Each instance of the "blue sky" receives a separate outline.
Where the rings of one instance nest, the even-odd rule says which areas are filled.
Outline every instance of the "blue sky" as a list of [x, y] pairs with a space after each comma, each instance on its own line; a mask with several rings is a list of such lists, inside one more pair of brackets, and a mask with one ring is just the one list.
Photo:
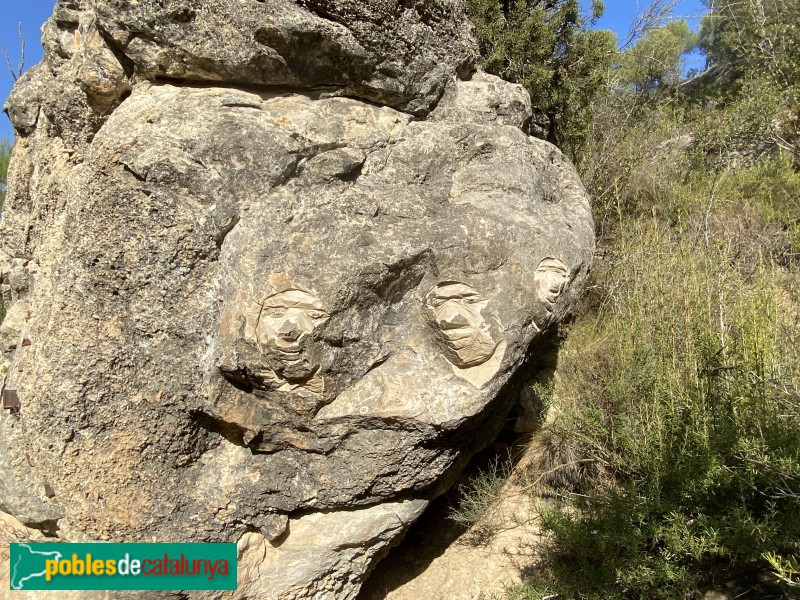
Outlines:
[[[620, 39], [624, 38], [636, 14], [644, 10], [649, 3], [645, 0], [605, 0], [605, 13], [597, 25], [598, 28], [612, 29], [617, 32]], [[695, 30], [699, 24], [699, 20], [706, 11], [700, 0], [682, 0], [675, 10], [675, 18], [687, 20]], [[587, 4], [588, 0], [581, 0]]]
[[[0, 13], [4, 17], [0, 22], [0, 44], [8, 50], [8, 54], [15, 69], [18, 65], [20, 52], [20, 42], [17, 29], [18, 23], [22, 23], [22, 31], [26, 42], [25, 55], [25, 65], [29, 67], [39, 62], [42, 58], [43, 53], [40, 41], [41, 36], [40, 29], [42, 25], [52, 13], [56, 0], [0, 0]], [[0, 57], [0, 102], [4, 104], [13, 84], [13, 80], [6, 67], [4, 58]], [[12, 128], [5, 114], [0, 114], [0, 138], [5, 136], [12, 137]]]
[[[19, 59], [19, 40], [17, 32], [18, 23], [22, 24], [23, 35], [26, 41], [26, 66], [30, 67], [42, 59], [42, 50], [40, 42], [40, 26], [51, 15], [55, 0], [0, 0], [0, 8], [3, 18], [0, 22], [0, 45], [6, 47], [15, 69]], [[606, 10], [604, 17], [598, 23], [598, 28], [608, 28], [617, 32], [620, 39], [624, 38], [635, 15], [646, 5], [646, 1], [626, 0], [605, 0]], [[682, 18], [686, 18], [695, 27], [705, 10], [700, 0], [684, 0], [679, 7], [677, 13]], [[5, 102], [14, 81], [6, 69], [3, 61], [0, 65], [0, 102]], [[0, 137], [12, 135], [10, 123], [3, 113], [0, 117]]]

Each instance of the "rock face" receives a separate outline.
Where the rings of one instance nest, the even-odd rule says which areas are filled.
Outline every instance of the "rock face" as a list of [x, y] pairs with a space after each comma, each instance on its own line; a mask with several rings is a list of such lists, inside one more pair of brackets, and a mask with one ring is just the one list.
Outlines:
[[30, 526], [69, 540], [239, 541], [241, 550], [240, 598], [353, 598], [374, 561], [418, 517], [452, 472], [492, 437], [510, 408], [509, 386], [537, 335], [564, 317], [583, 284], [592, 257], [593, 229], [587, 197], [573, 168], [554, 147], [523, 134], [531, 104], [520, 87], [474, 73], [474, 45], [460, 3], [453, 0], [401, 1], [184, 1], [60, 0], [44, 29], [45, 60], [21, 79], [5, 106], [18, 134], [0, 240], [6, 318], [0, 330], [5, 374], [0, 432], [0, 508]]

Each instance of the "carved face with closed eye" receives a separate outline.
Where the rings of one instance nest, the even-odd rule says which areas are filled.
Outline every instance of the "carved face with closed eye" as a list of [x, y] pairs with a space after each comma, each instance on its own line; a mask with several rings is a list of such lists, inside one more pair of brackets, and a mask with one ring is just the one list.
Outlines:
[[310, 378], [320, 366], [310, 358], [307, 345], [313, 330], [323, 324], [329, 317], [318, 298], [305, 291], [294, 289], [274, 294], [263, 301], [256, 329], [256, 340], [263, 358], [272, 369], [283, 378], [292, 381], [300, 381]]
[[551, 313], [556, 302], [569, 283], [569, 270], [566, 264], [560, 260], [553, 258], [548, 258], [541, 261], [535, 273], [535, 280], [538, 285], [538, 298], [545, 306]]
[[460, 368], [467, 368], [482, 364], [493, 355], [499, 343], [493, 339], [489, 329], [489, 325], [482, 313], [488, 303], [474, 288], [462, 282], [440, 282], [427, 294], [427, 305], [433, 315], [446, 356], [455, 365]]

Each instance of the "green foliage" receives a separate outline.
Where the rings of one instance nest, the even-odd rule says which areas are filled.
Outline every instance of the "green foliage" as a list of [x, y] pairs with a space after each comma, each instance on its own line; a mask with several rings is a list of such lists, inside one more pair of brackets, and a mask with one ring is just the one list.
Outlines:
[[708, 0], [711, 11], [701, 22], [700, 44], [711, 66], [709, 84], [697, 91], [697, 100], [711, 103], [713, 116], [699, 130], [702, 148], [719, 161], [732, 154], [735, 160], [750, 160], [778, 147], [793, 153], [796, 161], [799, 155], [800, 121], [800, 37], [796, 34], [800, 24], [800, 3], [792, 0]]
[[558, 491], [568, 507], [543, 508], [540, 521], [549, 538], [541, 571], [531, 576], [537, 585], [517, 592], [530, 599], [556, 593], [565, 598], [689, 598], [716, 577], [731, 577], [745, 569], [768, 569], [766, 556], [798, 554], [800, 521], [800, 272], [773, 252], [775, 246], [794, 239], [784, 225], [800, 216], [795, 198], [800, 188], [800, 176], [785, 156], [722, 175], [694, 170], [674, 184], [662, 215], [624, 216], [614, 242], [606, 248], [612, 264], [597, 270], [595, 309], [577, 321], [560, 352], [556, 402], [560, 405], [551, 435], [570, 440], [580, 456], [601, 466], [589, 494]]
[[795, 557], [783, 557], [774, 553], [765, 553], [764, 557], [771, 565], [778, 580], [793, 588], [800, 588], [800, 561]]
[[449, 514], [449, 518], [459, 524], [470, 529], [470, 535], [464, 540], [476, 545], [484, 544], [491, 540], [502, 526], [501, 518], [494, 513], [501, 496], [501, 491], [512, 470], [510, 460], [501, 461], [499, 456], [494, 458], [484, 470], [477, 472], [466, 479], [457, 489], [458, 501]]
[[590, 102], [605, 86], [606, 71], [615, 53], [615, 37], [611, 31], [594, 31], [587, 28], [591, 21], [602, 15], [603, 5], [599, 2], [592, 2], [592, 15], [588, 22], [582, 15], [579, 0], [558, 0], [546, 2], [538, 0], [468, 0], [468, 11], [476, 28], [485, 70], [507, 80], [522, 84], [530, 92], [534, 106], [543, 118], [540, 123], [545, 137], [574, 157], [586, 138], [591, 120]]
[[683, 72], [683, 57], [697, 46], [697, 36], [685, 21], [674, 21], [663, 27], [652, 29], [639, 39], [633, 48], [622, 53], [617, 74], [623, 84], [633, 86], [636, 93], [647, 99], [667, 89], [674, 89], [681, 80]]
[[1, 213], [4, 204], [7, 184], [7, 174], [13, 143], [6, 138], [0, 140], [0, 211]]
[[627, 216], [660, 212], [678, 202], [674, 199], [675, 183], [686, 177], [692, 165], [686, 149], [693, 144], [694, 136], [685, 122], [685, 111], [669, 105], [665, 107], [653, 107], [643, 102], [640, 97], [626, 90], [600, 99], [594, 104], [594, 122], [580, 166], [581, 176], [592, 198], [598, 234], [602, 241], [613, 236], [616, 226]]
[[715, 110], [707, 110], [697, 120], [694, 127], [697, 139], [697, 150], [711, 165], [721, 168], [752, 162], [762, 156], [771, 154], [778, 145], [796, 154], [797, 125], [787, 108], [785, 96], [760, 77], [739, 80], [736, 94], [728, 93]]
[[800, 83], [800, 38], [797, 34], [797, 28], [800, 23], [800, 4], [794, 0], [706, 0], [710, 11], [702, 21], [700, 44], [710, 63], [728, 71], [731, 78], [748, 77], [766, 77], [774, 87], [783, 91], [791, 90], [794, 96]]

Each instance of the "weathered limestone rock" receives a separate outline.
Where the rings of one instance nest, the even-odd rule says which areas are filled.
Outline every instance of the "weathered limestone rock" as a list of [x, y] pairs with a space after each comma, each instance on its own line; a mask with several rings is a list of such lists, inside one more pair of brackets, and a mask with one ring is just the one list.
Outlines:
[[488, 74], [477, 72], [467, 81], [452, 80], [446, 89], [445, 93], [430, 116], [432, 120], [452, 120], [485, 124], [510, 125], [526, 131], [530, 122], [532, 112], [530, 94], [520, 85], [513, 85]]
[[310, 597], [334, 600], [347, 600], [355, 598], [375, 555], [382, 551], [420, 515], [428, 503], [423, 500], [388, 502], [354, 512], [342, 511], [306, 515], [290, 521], [290, 533], [280, 546], [274, 547], [259, 533], [247, 533], [239, 540], [239, 585], [237, 591], [224, 594], [224, 598], [241, 599], [263, 597], [263, 590], [269, 590], [270, 596], [284, 600], [299, 600]]
[[45, 29], [46, 60], [21, 79], [5, 107], [18, 132], [0, 241], [2, 290], [10, 315], [0, 332], [7, 372], [0, 418], [0, 507], [26, 524], [70, 540], [238, 541], [244, 552], [247, 598], [350, 598], [385, 546], [401, 535], [452, 472], [492, 437], [513, 401], [507, 392], [532, 340], [566, 314], [582, 287], [593, 252], [593, 230], [587, 197], [573, 168], [557, 149], [522, 133], [530, 113], [518, 87], [480, 73], [461, 81], [473, 64], [473, 45], [460, 3], [451, 1], [180, 2], [60, 1]]

